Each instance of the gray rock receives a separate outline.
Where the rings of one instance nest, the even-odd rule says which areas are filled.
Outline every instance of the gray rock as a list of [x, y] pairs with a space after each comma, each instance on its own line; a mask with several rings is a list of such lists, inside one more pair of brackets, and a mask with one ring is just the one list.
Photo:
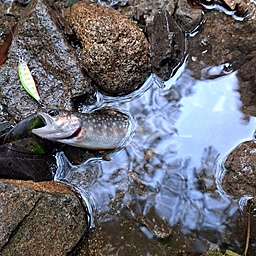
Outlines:
[[71, 7], [66, 13], [67, 20], [73, 28], [81, 42], [83, 50], [82, 55], [82, 60], [83, 66], [86, 71], [95, 82], [100, 90], [108, 94], [119, 95], [130, 93], [142, 85], [148, 76], [149, 66], [149, 48], [148, 43], [144, 35], [136, 25], [118, 12], [111, 8], [101, 6], [96, 4], [84, 2], [78, 2]]
[[81, 238], [83, 238], [88, 229], [86, 216], [80, 202], [74, 193], [61, 184], [53, 182], [46, 182], [36, 183], [23, 181], [1, 180], [0, 183], [0, 248], [0, 255], [66, 255], [76, 247]]
[[[39, 195], [37, 195], [35, 191], [28, 191], [28, 189], [24, 187], [20, 187], [11, 185], [10, 184], [1, 182], [0, 185], [0, 214], [1, 218], [0, 235], [0, 247], [2, 248], [8, 241], [12, 233], [18, 226], [18, 225], [33, 208], [36, 203], [39, 199]], [[21, 199], [22, 194], [22, 201]]]
[[68, 110], [73, 110], [74, 108], [72, 101], [74, 97], [85, 95], [89, 96], [94, 94], [94, 88], [91, 84], [89, 78], [85, 76], [81, 69], [74, 50], [69, 46], [64, 37], [64, 35], [58, 28], [55, 22], [53, 10], [42, 0], [32, 0], [25, 10], [20, 19], [15, 32], [6, 63], [0, 68], [0, 103], [9, 115], [9, 120], [11, 117], [18, 121], [39, 110], [39, 104], [30, 96], [26, 93], [21, 84], [18, 77], [17, 68], [20, 58], [27, 62], [36, 83], [39, 93], [47, 108], [64, 108]]

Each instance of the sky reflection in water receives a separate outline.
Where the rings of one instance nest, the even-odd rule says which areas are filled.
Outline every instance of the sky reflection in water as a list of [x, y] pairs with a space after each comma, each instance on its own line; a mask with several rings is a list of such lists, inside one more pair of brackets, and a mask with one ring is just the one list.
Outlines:
[[66, 162], [62, 153], [57, 156], [59, 165], [56, 179], [75, 185], [90, 205], [96, 222], [114, 221], [121, 214], [133, 219], [142, 224], [141, 230], [148, 236], [166, 237], [171, 232], [169, 227], [179, 224], [184, 233], [205, 228], [222, 232], [228, 224], [227, 219], [233, 215], [238, 209], [237, 202], [217, 189], [216, 181], [220, 176], [222, 171], [221, 164], [226, 155], [237, 145], [243, 141], [252, 139], [256, 122], [254, 116], [247, 122], [243, 119], [243, 115], [240, 111], [241, 104], [239, 100], [238, 83], [236, 72], [210, 80], [195, 80], [191, 77], [189, 69], [185, 71], [173, 87], [167, 91], [159, 88], [154, 84], [140, 97], [124, 103], [111, 103], [112, 106], [130, 111], [137, 122], [137, 128], [130, 145], [123, 149], [108, 162], [99, 160], [93, 160], [74, 168]]

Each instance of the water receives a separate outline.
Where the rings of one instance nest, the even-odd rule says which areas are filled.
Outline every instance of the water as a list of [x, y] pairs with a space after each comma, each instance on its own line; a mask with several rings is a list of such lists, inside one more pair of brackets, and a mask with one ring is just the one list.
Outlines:
[[[231, 15], [234, 19], [242, 21], [243, 20], [247, 17], [250, 16], [250, 11], [248, 11], [250, 8], [250, 3], [249, 3], [245, 1], [217, 1], [205, 0], [207, 1], [201, 0], [188, 0], [188, 3], [192, 5], [193, 6], [201, 6], [208, 10], [216, 9], [221, 11], [228, 15]], [[255, 1], [251, 0], [250, 2], [254, 2]]]
[[[160, 87], [153, 75], [137, 95], [115, 102], [106, 98], [101, 98], [102, 104], [120, 108], [129, 111], [135, 119], [137, 124], [136, 131], [129, 146], [112, 155], [109, 162], [98, 159], [92, 159], [79, 166], [73, 166], [68, 162], [63, 153], [57, 154], [57, 161], [59, 166], [55, 179], [66, 182], [76, 187], [83, 197], [91, 214], [91, 226], [96, 234], [104, 234], [102, 238], [105, 247], [97, 246], [98, 254], [102, 253], [128, 255], [150, 255], [154, 254], [165, 255], [172, 255], [182, 249], [192, 252], [205, 251], [214, 244], [224, 243], [230, 229], [234, 224], [231, 220], [235, 220], [239, 207], [238, 202], [230, 196], [224, 193], [221, 188], [221, 179], [224, 171], [222, 163], [225, 158], [239, 143], [253, 138], [256, 122], [256, 118], [252, 117], [246, 120], [240, 110], [241, 104], [239, 98], [237, 72], [231, 72], [224, 73], [217, 67], [210, 67], [214, 70], [220, 70], [219, 74], [214, 74], [214, 78], [205, 76], [200, 80], [193, 79], [191, 71], [183, 67], [183, 72], [180, 77], [173, 82], [166, 82], [164, 87]], [[182, 240], [186, 238], [187, 242]]]

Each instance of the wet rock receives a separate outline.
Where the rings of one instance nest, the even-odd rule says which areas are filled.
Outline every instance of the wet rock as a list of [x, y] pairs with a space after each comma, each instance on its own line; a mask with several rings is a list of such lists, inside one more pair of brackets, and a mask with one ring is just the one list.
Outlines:
[[248, 55], [247, 54], [247, 58], [244, 63], [239, 70], [238, 75], [240, 83], [240, 87], [239, 91], [241, 96], [240, 97], [243, 103], [242, 109], [245, 114], [256, 116], [256, 90], [255, 86], [256, 76], [255, 70], [256, 64], [256, 53], [255, 51]]
[[[201, 77], [201, 70], [206, 67], [213, 66], [218, 66], [227, 63], [231, 65], [234, 71], [238, 70], [239, 86], [239, 90], [243, 104], [242, 111], [247, 114], [256, 116], [256, 103], [255, 78], [255, 57], [256, 47], [255, 43], [256, 39], [254, 19], [249, 17], [244, 19], [243, 22], [236, 20], [232, 17], [217, 11], [210, 11], [205, 14], [205, 22], [204, 27], [200, 34], [198, 34], [189, 40], [189, 50], [190, 52], [187, 66], [193, 73], [195, 78], [200, 79]], [[222, 26], [218, 24], [226, 24]]]
[[[140, 1], [134, 0], [129, 0], [128, 4], [122, 6], [119, 2], [116, 7], [118, 11], [122, 13], [126, 17], [135, 21], [139, 24], [141, 19], [144, 19], [147, 25], [151, 23], [156, 13], [163, 11], [167, 11], [172, 15], [174, 12], [176, 8], [178, 1], [179, 0], [138, 0]], [[103, 2], [107, 2], [109, 1], [105, 1]]]
[[0, 178], [22, 179], [27, 180], [42, 181], [46, 181], [53, 180], [53, 172], [56, 168], [54, 167], [56, 161], [52, 155], [46, 155], [30, 154], [9, 149], [8, 146], [2, 145], [0, 147]]
[[4, 4], [1, 0], [0, 2], [0, 45], [2, 45], [6, 37], [6, 36], [10, 31], [10, 29], [14, 26], [17, 21], [20, 14], [20, 12], [22, 12], [25, 7], [25, 6], [18, 4], [16, 4], [16, 1], [10, 1]]
[[144, 35], [134, 23], [128, 20], [119, 13], [113, 9], [95, 4], [83, 2], [79, 2], [71, 7], [66, 14], [68, 20], [81, 42], [83, 50], [82, 55], [82, 60], [83, 66], [86, 71], [96, 83], [100, 90], [108, 94], [116, 95], [125, 94], [133, 91], [143, 84], [148, 75], [149, 63], [148, 44]]
[[241, 17], [245, 17], [248, 13], [248, 0], [222, 0], [218, 1], [204, 0], [191, 0], [187, 1], [193, 6], [196, 6], [198, 9], [201, 6], [202, 9], [206, 8], [212, 10], [210, 9], [216, 8], [233, 15], [234, 14], [237, 16]]
[[189, 46], [190, 55], [188, 61], [188, 68], [194, 71], [194, 78], [201, 79], [201, 70], [206, 67], [222, 65], [228, 62], [234, 71], [238, 70], [237, 75], [239, 79], [239, 90], [242, 102], [243, 103], [242, 110], [246, 115], [251, 115], [256, 116], [256, 98], [255, 81], [256, 47], [255, 43], [256, 37], [255, 17], [256, 13], [255, 3], [249, 4], [250, 15], [241, 22], [221, 12], [215, 11], [210, 11], [205, 13], [205, 23], [203, 29], [200, 34], [198, 34], [189, 40]]
[[53, 10], [42, 0], [33, 0], [27, 7], [21, 17], [15, 31], [12, 44], [9, 50], [8, 59], [4, 65], [0, 68], [0, 81], [1, 85], [0, 92], [0, 103], [9, 114], [9, 119], [13, 118], [18, 121], [37, 111], [40, 107], [35, 100], [31, 98], [23, 88], [18, 78], [17, 67], [20, 58], [27, 62], [36, 83], [39, 93], [47, 108], [64, 108], [70, 110], [74, 109], [72, 99], [77, 96], [84, 95], [90, 96], [94, 94], [94, 87], [91, 85], [90, 80], [81, 70], [74, 51], [68, 44], [55, 22]]
[[242, 8], [243, 6], [243, 9], [247, 9], [246, 4], [243, 0], [224, 0], [223, 2], [232, 10], [234, 10], [238, 8], [238, 7]]
[[228, 156], [224, 164], [226, 171], [222, 181], [222, 187], [229, 195], [242, 197], [241, 196], [246, 194], [249, 195], [255, 195], [256, 191], [255, 185], [256, 183], [256, 179], [255, 175], [256, 169], [256, 141], [246, 141], [237, 146]]
[[80, 202], [74, 193], [70, 191], [67, 187], [61, 184], [53, 182], [45, 182], [37, 183], [21, 181], [7, 180], [0, 180], [0, 214], [1, 218], [0, 227], [0, 255], [66, 255], [74, 249], [80, 240], [86, 233], [88, 227], [87, 220]]
[[[135, 0], [130, 0], [128, 1], [115, 1], [114, 7], [121, 13], [128, 18], [133, 20], [137, 22], [142, 28], [146, 25], [152, 23], [154, 17], [158, 12], [162, 12], [167, 11], [169, 12], [171, 16], [173, 15], [178, 24], [182, 27], [183, 31], [188, 32], [195, 29], [200, 23], [202, 19], [203, 15], [201, 10], [196, 9], [192, 9], [189, 5], [187, 0], [139, 0], [141, 1]], [[113, 6], [113, 1], [106, 0], [98, 2]], [[144, 22], [146, 24], [141, 24]]]
[[198, 9], [194, 9], [191, 7], [189, 5], [187, 0], [179, 0], [178, 2], [174, 16], [175, 19], [184, 32], [192, 32], [196, 30], [198, 26], [202, 23], [203, 19], [203, 15], [202, 10]]
[[31, 129], [41, 127], [44, 125], [42, 121], [39, 117], [33, 115], [23, 120], [13, 127], [10, 127], [8, 122], [0, 123], [0, 134], [3, 133], [0, 137], [0, 178], [19, 179], [23, 180], [46, 181], [53, 180], [53, 174], [56, 170], [56, 160], [53, 155], [53, 151], [56, 149], [56, 145], [51, 144], [51, 142], [40, 138], [31, 133]]
[[[215, 11], [205, 13], [205, 22], [202, 32], [190, 39], [190, 56], [189, 60], [193, 60], [189, 63], [189, 67], [195, 72], [201, 72], [202, 67], [213, 66], [219, 65], [223, 63], [228, 62], [232, 64], [234, 69], [238, 69], [244, 63], [246, 56], [254, 47], [252, 43], [256, 36], [252, 33], [252, 23], [248, 20], [244, 20], [243, 22], [235, 20], [231, 17], [223, 13]], [[220, 23], [225, 24], [224, 26], [219, 26]], [[197, 78], [197, 73], [195, 73], [195, 74]]]
[[159, 13], [154, 17], [153, 24], [147, 27], [148, 36], [151, 47], [151, 58], [152, 72], [157, 75], [165, 81], [168, 80], [175, 69], [182, 61], [184, 57], [185, 53], [185, 37], [181, 29], [171, 17], [169, 13], [167, 11]]

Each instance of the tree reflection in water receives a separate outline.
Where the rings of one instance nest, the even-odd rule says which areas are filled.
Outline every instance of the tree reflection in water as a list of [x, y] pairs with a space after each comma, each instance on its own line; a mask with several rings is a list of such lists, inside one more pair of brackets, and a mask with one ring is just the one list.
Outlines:
[[[137, 122], [137, 128], [130, 145], [120, 151], [108, 162], [97, 160], [98, 169], [93, 171], [96, 178], [93, 183], [81, 182], [77, 183], [74, 178], [65, 180], [79, 187], [79, 190], [93, 206], [91, 214], [94, 215], [96, 232], [99, 227], [110, 232], [106, 241], [119, 250], [124, 242], [118, 238], [119, 234], [114, 230], [128, 225], [129, 229], [125, 231], [134, 237], [133, 242], [136, 253], [147, 250], [150, 254], [160, 249], [158, 242], [150, 240], [150, 246], [140, 250], [140, 242], [152, 238], [164, 238], [176, 241], [178, 248], [182, 248], [184, 236], [179, 236], [181, 243], [177, 242], [177, 236], [173, 236], [174, 232], [189, 235], [193, 250], [202, 250], [201, 246], [206, 241], [219, 244], [226, 242], [229, 231], [233, 224], [238, 208], [237, 202], [217, 188], [218, 179], [222, 170], [222, 162], [225, 156], [240, 142], [252, 138], [256, 121], [252, 116], [248, 122], [244, 121], [243, 115], [240, 111], [241, 105], [237, 91], [238, 81], [235, 72], [208, 80], [194, 80], [189, 70], [185, 71], [176, 83], [168, 91], [158, 87], [154, 84], [142, 95], [124, 103], [112, 102], [111, 106], [129, 110]], [[89, 170], [84, 167], [89, 163], [85, 163], [78, 168], [71, 167], [72, 172], [79, 172], [86, 176]], [[169, 246], [165, 250], [174, 252], [177, 248], [173, 249]], [[116, 227], [110, 231], [109, 226]], [[134, 221], [132, 225], [126, 224]], [[145, 235], [143, 239], [141, 233]]]

